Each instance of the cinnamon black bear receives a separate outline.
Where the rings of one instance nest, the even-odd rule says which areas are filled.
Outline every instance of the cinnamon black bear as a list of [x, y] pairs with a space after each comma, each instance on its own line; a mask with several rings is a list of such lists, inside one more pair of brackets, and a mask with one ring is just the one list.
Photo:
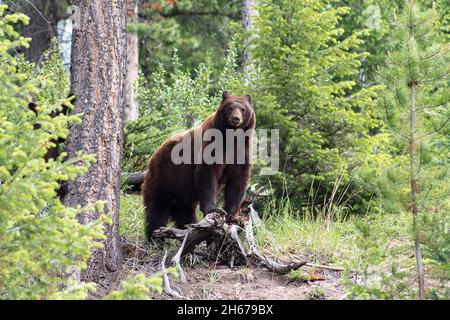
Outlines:
[[[224, 192], [225, 210], [231, 219], [236, 215], [244, 198], [251, 172], [251, 164], [252, 142], [256, 120], [250, 96], [231, 96], [226, 90], [222, 96], [222, 101], [217, 110], [213, 113], [199, 126], [177, 135], [164, 142], [155, 152], [149, 161], [148, 168], [142, 185], [144, 206], [146, 207], [146, 231], [148, 239], [152, 238], [153, 231], [167, 224], [170, 217], [178, 228], [182, 228], [187, 224], [196, 222], [196, 209], [199, 204], [201, 212], [206, 214], [215, 210], [218, 192], [224, 184]], [[209, 154], [220, 160], [212, 162], [202, 156], [212, 147], [213, 141], [217, 147], [223, 145], [223, 153], [217, 148]], [[180, 149], [183, 144], [191, 147], [182, 151], [183, 159], [187, 160], [180, 163], [174, 160], [174, 154], [177, 155], [176, 149]], [[232, 134], [245, 133], [244, 138], [240, 140], [234, 136], [228, 141], [231, 148], [227, 148], [227, 135]], [[197, 142], [200, 135], [200, 149]]]

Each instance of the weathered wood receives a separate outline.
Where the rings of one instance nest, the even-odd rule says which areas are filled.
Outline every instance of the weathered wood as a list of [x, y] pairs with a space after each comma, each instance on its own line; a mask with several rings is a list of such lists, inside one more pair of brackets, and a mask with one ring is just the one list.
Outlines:
[[122, 174], [122, 184], [126, 187], [128, 191], [133, 191], [137, 192], [141, 191], [141, 187], [144, 180], [144, 177], [146, 172], [137, 172], [135, 173], [126, 173]]
[[168, 295], [174, 297], [178, 298], [182, 298], [182, 296], [176, 291], [171, 288], [169, 277], [167, 273], [165, 272], [166, 268], [165, 267], [165, 263], [167, 256], [167, 249], [164, 254], [163, 258], [161, 261], [161, 270], [163, 273], [163, 292]]
[[[203, 219], [197, 223], [188, 225], [186, 229], [180, 229], [165, 227], [160, 228], [153, 233], [153, 238], [163, 238], [161, 239], [169, 238], [184, 239], [175, 257], [177, 257], [176, 262], [179, 262], [182, 256], [193, 251], [197, 245], [205, 241], [210, 241], [219, 240], [224, 237], [225, 231], [223, 228], [226, 218], [226, 213], [222, 212], [208, 214], [204, 219]], [[174, 264], [175, 260], [173, 260]]]
[[[285, 264], [278, 262], [264, 254], [259, 248], [254, 238], [252, 218], [256, 213], [249, 204], [250, 212], [243, 214], [245, 210], [241, 210], [241, 214], [236, 221], [231, 222], [227, 221], [227, 216], [225, 212], [217, 212], [208, 214], [199, 222], [195, 224], [187, 225], [185, 230], [164, 227], [159, 229], [154, 232], [153, 237], [163, 239], [168, 238], [183, 239], [182, 243], [177, 252], [172, 259], [173, 265], [179, 266], [181, 258], [188, 253], [192, 252], [196, 246], [205, 241], [215, 246], [208, 246], [208, 250], [212, 250], [216, 261], [226, 262], [231, 268], [237, 265], [247, 265], [251, 263], [259, 264], [272, 271], [278, 274], [285, 274], [291, 271], [299, 268], [307, 263], [306, 261], [296, 261]], [[240, 238], [240, 231], [245, 231], [245, 243]], [[185, 274], [180, 267], [179, 268], [183, 278]]]
[[311, 263], [307, 263], [306, 266], [319, 269], [324, 269], [328, 270], [342, 272], [346, 270], [343, 268], [331, 266], [325, 265], [315, 264]]
[[[72, 114], [83, 113], [82, 122], [71, 126], [66, 144], [66, 150], [69, 157], [74, 157], [80, 151], [86, 154], [95, 154], [97, 162], [90, 167], [88, 173], [74, 181], [67, 183], [65, 195], [63, 201], [66, 206], [74, 207], [81, 206], [101, 200], [105, 201], [105, 211], [112, 216], [112, 225], [105, 225], [106, 238], [104, 248], [95, 251], [92, 256], [85, 277], [87, 281], [97, 281], [106, 273], [120, 270], [122, 262], [120, 241], [118, 235], [118, 221], [123, 133], [123, 121], [126, 69], [126, 0], [101, 0], [93, 1], [75, 0], [71, 3], [79, 8], [80, 14], [80, 24], [73, 29], [72, 50], [71, 91], [76, 97]], [[81, 223], [86, 224], [98, 218], [101, 212], [84, 212], [78, 218]]]

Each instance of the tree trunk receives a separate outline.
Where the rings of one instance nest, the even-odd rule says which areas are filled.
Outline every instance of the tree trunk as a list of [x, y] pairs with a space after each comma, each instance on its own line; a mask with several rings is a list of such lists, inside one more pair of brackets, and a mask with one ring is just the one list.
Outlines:
[[422, 262], [422, 254], [420, 241], [417, 232], [417, 220], [419, 212], [417, 195], [418, 191], [416, 172], [416, 165], [415, 160], [417, 149], [417, 143], [415, 135], [416, 125], [415, 115], [416, 111], [415, 106], [416, 84], [411, 84], [410, 91], [411, 98], [410, 113], [410, 143], [409, 147], [410, 155], [410, 178], [411, 192], [410, 190], [411, 198], [411, 208], [413, 216], [413, 227], [415, 248], [415, 252], [419, 284], [419, 299], [425, 299], [424, 282], [424, 274]]
[[28, 60], [39, 63], [41, 61], [44, 51], [52, 45], [51, 39], [58, 36], [57, 25], [59, 20], [63, 18], [60, 15], [63, 11], [59, 0], [41, 0], [29, 1], [21, 0], [11, 4], [11, 8], [14, 10], [17, 5], [20, 11], [29, 16], [30, 20], [29, 25], [24, 27], [22, 34], [23, 36], [32, 38], [29, 49], [24, 49], [25, 58]]
[[[71, 126], [66, 146], [69, 157], [73, 157], [80, 151], [89, 154], [96, 154], [97, 162], [92, 166], [87, 174], [68, 184], [64, 200], [65, 205], [72, 207], [81, 206], [101, 200], [106, 202], [105, 211], [112, 216], [112, 226], [105, 225], [107, 237], [104, 248], [93, 253], [85, 279], [89, 281], [98, 281], [105, 272], [113, 272], [121, 269], [121, 249], [118, 233], [118, 222], [123, 134], [123, 120], [126, 70], [126, 0], [98, 0], [94, 1], [74, 0], [73, 5], [79, 6], [81, 22], [78, 28], [73, 30], [72, 45], [72, 56], [71, 91], [76, 97], [75, 107], [72, 113], [83, 113], [82, 123]], [[80, 223], [87, 223], [98, 218], [99, 212], [79, 214]]]
[[[136, 120], [139, 116], [139, 107], [136, 89], [136, 83], [138, 79], [139, 66], [138, 43], [138, 35], [135, 33], [128, 32], [127, 37], [127, 69], [126, 92], [125, 120]], [[137, 6], [137, 0], [127, 0], [128, 10], [128, 21], [133, 22], [136, 20], [138, 7]]]
[[250, 34], [253, 22], [252, 19], [255, 15], [256, 11], [254, 8], [255, 4], [255, 0], [243, 0], [242, 7], [242, 22], [246, 36], [245, 41], [245, 45], [243, 57], [243, 62], [244, 70], [247, 74], [249, 68], [250, 60]]

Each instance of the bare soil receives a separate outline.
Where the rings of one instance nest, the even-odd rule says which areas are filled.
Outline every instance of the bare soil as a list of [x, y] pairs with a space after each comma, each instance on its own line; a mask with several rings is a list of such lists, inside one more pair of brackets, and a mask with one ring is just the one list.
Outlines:
[[[339, 280], [339, 276], [335, 273], [325, 272], [325, 280], [315, 281], [291, 281], [285, 276], [275, 274], [268, 270], [259, 268], [248, 269], [244, 268], [233, 270], [226, 266], [218, 266], [216, 267], [199, 267], [186, 270], [186, 277], [187, 283], [184, 285], [180, 285], [180, 294], [189, 299], [226, 299], [241, 300], [245, 299], [254, 300], [263, 300], [267, 299], [282, 300], [334, 299], [341, 299], [345, 296], [345, 291]], [[314, 273], [316, 276], [320, 271], [305, 267], [302, 268], [308, 273]], [[316, 294], [317, 290], [325, 294]]]
[[[220, 300], [224, 299], [239, 300], [263, 300], [267, 299], [294, 300], [324, 299], [329, 300], [337, 300], [344, 299], [346, 292], [344, 287], [340, 282], [340, 272], [303, 266], [300, 270], [308, 277], [319, 279], [315, 281], [291, 280], [285, 275], [278, 275], [264, 268], [237, 267], [232, 269], [226, 265], [218, 265], [212, 262], [208, 262], [200, 255], [188, 255], [183, 265], [186, 277], [186, 283], [182, 283], [180, 280], [171, 278], [171, 286], [185, 299], [193, 300], [204, 299]], [[148, 248], [141, 244], [126, 243], [124, 247], [124, 268], [117, 280], [113, 289], [117, 289], [120, 279], [125, 279], [131, 272], [140, 272], [149, 275], [159, 271], [163, 250], [154, 248], [149, 254]], [[152, 294], [151, 299], [174, 299], [166, 295]], [[168, 252], [175, 252], [174, 248]]]

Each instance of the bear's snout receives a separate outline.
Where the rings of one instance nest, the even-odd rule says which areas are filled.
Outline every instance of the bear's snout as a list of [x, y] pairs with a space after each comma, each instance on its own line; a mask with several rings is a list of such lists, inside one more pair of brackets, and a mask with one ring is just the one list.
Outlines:
[[230, 125], [235, 126], [233, 127], [238, 127], [242, 124], [243, 120], [243, 116], [241, 111], [238, 108], [237, 110], [233, 110], [229, 117], [229, 121]]

